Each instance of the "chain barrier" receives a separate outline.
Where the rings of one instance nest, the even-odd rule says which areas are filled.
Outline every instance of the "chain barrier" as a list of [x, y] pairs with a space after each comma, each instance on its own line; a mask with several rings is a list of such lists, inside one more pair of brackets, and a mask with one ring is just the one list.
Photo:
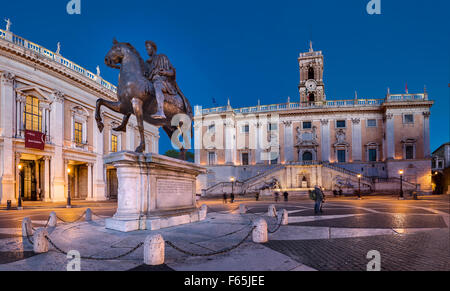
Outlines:
[[26, 235], [27, 239], [31, 245], [34, 245], [34, 243], [30, 238], [30, 236], [28, 232], [28, 231], [27, 227], [26, 229], [25, 232], [26, 230]]
[[92, 215], [100, 218], [108, 218], [111, 216], [102, 216], [95, 213], [91, 210]]
[[85, 215], [86, 211], [84, 211], [82, 215], [75, 220], [73, 221], [67, 221], [63, 219], [58, 216], [56, 216], [57, 218], [58, 219], [64, 223], [73, 223], [78, 221]]
[[279, 223], [274, 230], [271, 231], [271, 229], [270, 231], [268, 227], [268, 233], [272, 234], [273, 233], [277, 232], [280, 228], [282, 224], [282, 218], [280, 219], [278, 219], [278, 216], [275, 217], [277, 217], [277, 221], [279, 220]]
[[[132, 253], [142, 246], [145, 243], [141, 242], [138, 244], [133, 248], [129, 251], [120, 255], [113, 257], [106, 258], [102, 258], [90, 256], [80, 256], [81, 259], [93, 260], [102, 261], [112, 260], [116, 260], [123, 257], [128, 255]], [[59, 252], [65, 255], [67, 255], [67, 252], [66, 252], [60, 248], [47, 236], [45, 236], [46, 240]]]
[[209, 253], [203, 254], [195, 253], [188, 251], [182, 249], [178, 247], [171, 242], [170, 241], [166, 241], [167, 245], [180, 252], [190, 256], [201, 256], [203, 257], [210, 256], [227, 253], [228, 252], [237, 248], [245, 242], [249, 237], [252, 233], [255, 228], [256, 227], [252, 227], [248, 233], [245, 237], [245, 238], [235, 245], [221, 250]]

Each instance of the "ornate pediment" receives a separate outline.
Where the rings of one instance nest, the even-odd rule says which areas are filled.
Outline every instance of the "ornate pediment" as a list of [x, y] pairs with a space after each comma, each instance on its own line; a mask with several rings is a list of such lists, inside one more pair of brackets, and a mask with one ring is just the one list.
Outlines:
[[301, 130], [300, 127], [295, 128], [297, 132], [296, 135], [296, 142], [295, 146], [300, 147], [315, 147], [319, 145], [317, 141], [316, 127], [314, 125], [311, 129], [307, 129]]

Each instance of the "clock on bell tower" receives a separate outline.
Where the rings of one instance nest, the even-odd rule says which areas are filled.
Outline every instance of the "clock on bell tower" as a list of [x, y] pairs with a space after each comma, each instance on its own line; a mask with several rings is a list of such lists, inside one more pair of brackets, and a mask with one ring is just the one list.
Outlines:
[[300, 72], [300, 82], [298, 87], [299, 89], [301, 106], [305, 107], [314, 105], [319, 106], [324, 105], [326, 98], [324, 90], [323, 75], [323, 67], [324, 65], [322, 51], [314, 51], [312, 47], [312, 43], [310, 40], [310, 45], [309, 52], [301, 53], [300, 54], [298, 59]]

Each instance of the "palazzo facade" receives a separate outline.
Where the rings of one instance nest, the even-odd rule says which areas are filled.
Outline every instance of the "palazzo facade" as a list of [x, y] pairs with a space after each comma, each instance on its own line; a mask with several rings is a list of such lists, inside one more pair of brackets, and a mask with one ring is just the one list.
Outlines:
[[[0, 30], [0, 203], [5, 205], [9, 199], [14, 205], [20, 194], [24, 201], [31, 200], [40, 200], [54, 202], [66, 201], [68, 194], [72, 199], [103, 200], [117, 196], [117, 180], [114, 169], [105, 165], [103, 157], [111, 152], [126, 150], [134, 150], [138, 143], [137, 123], [133, 116], [128, 124], [127, 132], [116, 132], [112, 129], [121, 123], [122, 117], [108, 110], [101, 112], [106, 127], [101, 134], [98, 129], [94, 117], [96, 99], [101, 98], [116, 101], [116, 87], [102, 78], [99, 72], [95, 74], [67, 59], [61, 55], [20, 37], [7, 30]], [[159, 136], [158, 128], [145, 123], [146, 147], [147, 151], [157, 153]], [[30, 134], [42, 135], [41, 148], [32, 145], [25, 137]]]
[[300, 98], [299, 102], [292, 102], [289, 98], [286, 103], [238, 108], [234, 108], [230, 105], [206, 109], [196, 105], [194, 121], [195, 157], [197, 163], [208, 167], [209, 173], [200, 179], [200, 187], [204, 190], [229, 181], [231, 176], [243, 183], [259, 179], [269, 181], [272, 176], [279, 176], [283, 188], [303, 188], [321, 184], [330, 190], [336, 187], [335, 182], [324, 183], [337, 175], [325, 176], [321, 169], [325, 168], [340, 172], [341, 178], [354, 179], [359, 174], [368, 181], [392, 181], [398, 178], [401, 169], [404, 180], [415, 185], [423, 191], [431, 191], [430, 118], [430, 109], [433, 104], [426, 91], [419, 93], [392, 94], [388, 91], [384, 98], [360, 98], [356, 96], [348, 100], [328, 100], [325, 93], [324, 70], [324, 59], [321, 51], [314, 51], [311, 45], [309, 51], [299, 55], [300, 82], [298, 86]]

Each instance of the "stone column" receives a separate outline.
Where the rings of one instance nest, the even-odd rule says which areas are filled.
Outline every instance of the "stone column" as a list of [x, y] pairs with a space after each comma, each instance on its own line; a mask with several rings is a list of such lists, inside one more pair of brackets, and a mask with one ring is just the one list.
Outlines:
[[49, 156], [45, 156], [43, 157], [44, 161], [44, 186], [43, 195], [43, 201], [49, 201], [51, 200], [50, 185], [50, 158]]
[[[64, 200], [66, 200], [69, 194], [69, 174], [67, 171], [69, 165], [69, 161], [65, 159], [64, 160], [64, 196]], [[71, 198], [73, 198], [73, 193], [71, 193]]]
[[429, 123], [430, 111], [426, 111], [428, 112], [423, 112], [424, 119], [423, 124], [423, 128], [424, 152], [424, 158], [430, 158], [430, 127]]
[[[16, 152], [15, 155], [15, 161], [14, 165], [15, 171], [15, 194], [14, 196], [17, 200], [20, 194], [20, 172], [18, 168], [19, 163], [20, 165], [21, 153]], [[23, 192], [23, 189], [22, 190]]]
[[293, 132], [292, 121], [285, 121], [283, 122], [284, 126], [284, 161], [287, 162], [293, 162], [294, 160], [294, 147]]
[[92, 191], [93, 187], [92, 170], [93, 165], [92, 163], [88, 163], [87, 166], [88, 170], [87, 175], [88, 181], [87, 188], [88, 186], [87, 200], [94, 200], [94, 199]]
[[194, 120], [194, 139], [195, 163], [200, 165], [201, 161], [201, 151], [203, 147], [203, 137], [202, 133], [203, 127], [202, 117], [201, 116], [199, 117], [195, 117]]
[[362, 148], [361, 125], [360, 118], [352, 118], [352, 158], [353, 162], [360, 161], [362, 161]]
[[392, 113], [387, 113], [386, 116], [386, 130], [385, 134], [386, 138], [387, 159], [394, 159], [395, 157], [395, 142], [394, 137], [395, 139], [394, 124], [394, 117]]
[[[262, 142], [262, 135], [261, 131], [263, 123], [256, 121], [255, 124], [255, 161], [257, 164], [261, 164], [265, 162], [261, 159], [262, 147], [265, 143]], [[268, 136], [266, 135], [265, 135], [266, 137]]]
[[93, 195], [95, 198], [95, 200], [106, 200], [106, 187], [105, 189], [106, 181], [106, 175], [104, 175], [105, 169], [103, 160], [104, 142], [104, 135], [99, 131], [94, 119], [91, 120], [91, 125], [93, 129], [93, 137], [94, 135], [93, 141], [94, 151], [96, 155], [96, 160], [94, 164], [93, 171], [93, 179], [95, 186], [93, 191]]
[[232, 121], [227, 119], [224, 123], [225, 129], [225, 163], [231, 165], [229, 164], [233, 164], [233, 142], [234, 144], [233, 135], [233, 125], [234, 125]]
[[54, 101], [51, 104], [51, 127], [52, 141], [55, 146], [54, 156], [51, 160], [51, 173], [52, 177], [51, 181], [52, 187], [52, 202], [62, 202], [66, 200], [65, 184], [67, 172], [64, 166], [63, 151], [62, 151], [64, 144], [64, 94], [59, 91], [54, 91], [52, 96]]
[[8, 199], [15, 203], [16, 201], [15, 194], [15, 170], [13, 142], [12, 139], [14, 134], [12, 130], [13, 129], [14, 103], [14, 84], [15, 76], [8, 72], [3, 72], [0, 76], [1, 77], [0, 88], [0, 137], [3, 137], [3, 149], [2, 153], [3, 157], [3, 173], [1, 178], [0, 201], [1, 204], [6, 204]]
[[321, 119], [321, 151], [322, 159], [320, 159], [324, 162], [329, 162], [330, 160], [330, 137], [329, 120], [327, 119]]

